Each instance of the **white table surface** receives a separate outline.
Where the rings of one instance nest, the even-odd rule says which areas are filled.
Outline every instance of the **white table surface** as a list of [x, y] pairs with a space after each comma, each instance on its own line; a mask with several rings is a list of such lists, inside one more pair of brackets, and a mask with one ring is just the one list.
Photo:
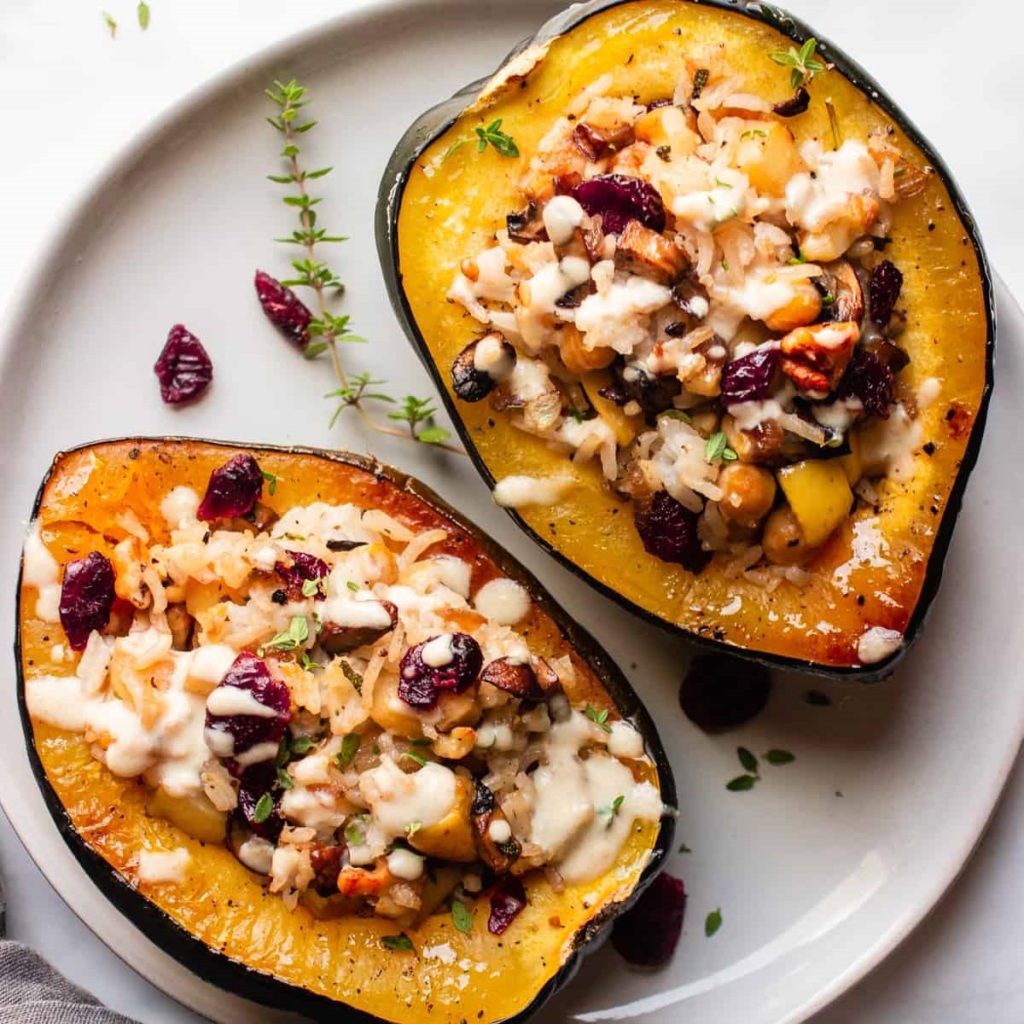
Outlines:
[[[20, 278], [68, 202], [145, 123], [207, 77], [293, 31], [313, 25], [365, 0], [150, 0], [153, 22], [145, 34], [137, 28], [134, 0], [18, 0], [0, 17], [0, 94], [5, 115], [0, 155], [0, 310], [14, 297]], [[1018, 197], [1024, 165], [1024, 72], [1019, 58], [1024, 11], [1015, 0], [788, 0], [788, 5], [868, 67], [944, 155], [979, 220], [992, 262], [1016, 295], [1024, 295], [1024, 203]], [[960, 882], [908, 942], [877, 971], [817, 1018], [816, 1024], [1017, 1024], [1024, 1019], [1024, 763], [1019, 763], [991, 826]], [[31, 862], [7, 822], [0, 815], [0, 866], [7, 886], [9, 935], [35, 945], [67, 974], [113, 1006], [147, 1023], [196, 1019], [125, 966], [71, 914]], [[100, 12], [105, 8], [120, 23], [116, 40], [111, 40]], [[512, 41], [495, 39], [495, 62]], [[964, 681], [964, 702], [971, 700], [970, 680]]]

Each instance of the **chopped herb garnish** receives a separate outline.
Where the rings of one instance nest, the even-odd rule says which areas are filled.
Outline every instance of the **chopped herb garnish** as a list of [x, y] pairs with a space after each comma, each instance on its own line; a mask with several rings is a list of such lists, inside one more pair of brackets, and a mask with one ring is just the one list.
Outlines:
[[795, 256], [790, 258], [787, 262], [790, 266], [802, 265], [807, 262], [806, 257], [802, 255], [799, 251]]
[[363, 679], [362, 675], [356, 671], [348, 661], [349, 660], [342, 658], [339, 662], [341, 670], [345, 677], [350, 682], [357, 692], [362, 692]]
[[279, 785], [286, 790], [290, 790], [294, 788], [294, 781], [284, 767], [279, 767], [277, 770], [277, 777]]
[[103, 10], [102, 16], [112, 39], [116, 38], [116, 35], [118, 26], [116, 21], [111, 14]]
[[418, 737], [409, 740], [410, 744], [417, 747], [431, 746], [431, 740], [425, 737]]
[[275, 760], [276, 767], [282, 767], [288, 763], [291, 753], [288, 736], [286, 734], [281, 740]]
[[269, 793], [263, 793], [257, 802], [253, 812], [252, 819], [254, 823], [259, 824], [267, 821], [273, 811], [274, 803], [273, 799]]
[[467, 934], [472, 930], [473, 920], [472, 913], [466, 905], [460, 901], [456, 900], [452, 902], [451, 912], [452, 920], [456, 929], [461, 932]]
[[389, 949], [397, 951], [412, 951], [414, 948], [412, 941], [405, 933], [400, 933], [396, 935], [381, 936], [381, 941], [382, 945]]
[[756, 776], [747, 774], [736, 777], [728, 782], [726, 786], [727, 790], [734, 792], [741, 792], [751, 790], [758, 780]]
[[607, 723], [609, 713], [607, 709], [597, 710], [588, 704], [584, 710], [585, 716], [600, 727], [605, 733], [611, 733], [611, 727]]
[[693, 82], [693, 87], [691, 93], [691, 102], [697, 100], [708, 83], [710, 76], [710, 70], [706, 68], [698, 68], [694, 75]]
[[312, 671], [317, 667], [317, 663], [312, 658], [307, 651], [303, 650], [300, 656], [300, 666], [307, 671]]
[[715, 182], [715, 186], [719, 188], [733, 189], [733, 185], [720, 179], [716, 177]]
[[758, 758], [748, 749], [742, 746], [737, 748], [737, 754], [740, 762], [745, 771], [756, 774], [758, 770]]
[[278, 479], [277, 475], [268, 471], [260, 470], [263, 479], [268, 483], [268, 494], [271, 496], [275, 496]]
[[620, 810], [624, 800], [624, 795], [620, 794], [610, 804], [597, 808], [596, 814], [604, 820], [606, 829], [610, 829], [615, 818]]
[[343, 770], [347, 768], [354, 758], [359, 749], [361, 742], [361, 736], [357, 733], [349, 733], [344, 736], [339, 752], [336, 754], [334, 759], [338, 767]]
[[346, 585], [349, 590], [353, 592], [357, 592], [361, 589], [358, 583], [350, 580], [346, 582]]
[[365, 826], [368, 819], [365, 815], [359, 815], [351, 820], [346, 826], [344, 832], [346, 843], [350, 846], [357, 846], [362, 845], [365, 839]]
[[288, 630], [277, 634], [260, 650], [275, 649], [284, 651], [293, 650], [303, 645], [309, 639], [309, 625], [305, 616], [294, 616], [291, 620]]
[[426, 765], [427, 760], [423, 755], [413, 751], [404, 751], [400, 756], [399, 760], [408, 759], [419, 765], [421, 767]]
[[292, 754], [296, 756], [302, 756], [308, 753], [315, 745], [315, 741], [310, 736], [298, 736], [292, 739], [290, 746]]
[[140, 28], [144, 31], [148, 29], [150, 23], [151, 13], [149, 5], [143, 0], [139, 0], [137, 7], [137, 17]]
[[571, 406], [566, 412], [567, 415], [577, 423], [582, 423], [586, 416], [586, 411]]
[[672, 419], [679, 420], [686, 423], [692, 423], [692, 418], [689, 414], [682, 410], [676, 409], [668, 409], [658, 414], [658, 418], [665, 417]]
[[323, 579], [310, 579], [303, 581], [301, 590], [304, 597], [313, 597], [322, 593]]
[[759, 129], [750, 129], [741, 133], [740, 139], [742, 140], [751, 137], [767, 138], [767, 132]]
[[790, 764], [796, 760], [795, 755], [789, 751], [778, 749], [771, 749], [763, 755], [766, 761], [773, 766], [780, 766]]
[[727, 259], [723, 258], [721, 262], [721, 267], [723, 271], [728, 272], [729, 270], [729, 264]]
[[708, 438], [705, 448], [705, 458], [710, 463], [721, 461], [736, 461], [737, 453], [728, 446], [728, 440], [724, 431], [719, 431]]
[[720, 908], [718, 908], [708, 914], [705, 920], [705, 936], [709, 938], [716, 934], [722, 924], [722, 914]]
[[415, 820], [417, 821], [410, 822], [406, 827], [405, 831], [406, 837], [411, 839], [423, 826], [421, 821]]
[[[498, 118], [485, 127], [478, 126], [474, 130], [477, 137], [476, 143], [478, 152], [483, 153], [489, 144], [503, 157], [515, 158], [519, 156], [519, 149], [513, 138], [501, 130], [502, 119]], [[446, 159], [472, 139], [467, 137], [457, 141], [447, 150], [442, 159]]]
[[826, 70], [826, 65], [816, 58], [817, 40], [813, 37], [809, 37], [798, 52], [792, 45], [786, 52], [777, 51], [769, 54], [770, 59], [778, 64], [791, 68], [791, 86], [794, 90], [810, 82], [815, 74]]

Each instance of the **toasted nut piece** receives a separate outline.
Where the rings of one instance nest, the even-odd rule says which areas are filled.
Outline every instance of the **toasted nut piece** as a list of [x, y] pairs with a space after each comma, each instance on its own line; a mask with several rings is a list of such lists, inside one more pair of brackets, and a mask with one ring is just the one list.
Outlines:
[[390, 624], [382, 627], [362, 625], [358, 626], [350, 626], [333, 622], [329, 620], [324, 620], [319, 637], [320, 646], [328, 653], [333, 655], [345, 653], [374, 642], [390, 632], [398, 622], [398, 611], [395, 605], [385, 599], [367, 604], [379, 604], [390, 618]]
[[786, 566], [795, 566], [804, 564], [816, 554], [817, 549], [810, 546], [805, 539], [795, 515], [789, 506], [785, 505], [773, 511], [766, 521], [762, 534], [761, 543], [766, 557], [774, 564]]
[[[506, 226], [510, 240], [526, 245], [535, 241], [547, 241], [547, 233], [542, 219], [539, 215], [537, 205], [531, 202], [524, 210], [510, 213], [506, 216]], [[480, 269], [476, 267], [477, 277]]]
[[892, 160], [894, 164], [894, 188], [898, 199], [903, 200], [915, 197], [926, 188], [934, 172], [931, 167], [921, 168], [907, 158], [897, 149], [884, 143], [872, 142], [868, 147], [870, 155], [880, 166], [887, 160]]
[[859, 325], [854, 322], [837, 322], [798, 328], [785, 336], [781, 342], [781, 368], [801, 392], [826, 395], [835, 388], [846, 369], [860, 334]]
[[633, 274], [645, 276], [665, 285], [671, 284], [682, 274], [686, 264], [683, 252], [674, 242], [636, 220], [631, 220], [620, 236], [614, 259], [616, 268]]
[[310, 859], [311, 867], [314, 872], [314, 878], [310, 885], [317, 893], [323, 896], [328, 896], [339, 891], [338, 884], [343, 846], [333, 846], [317, 845], [310, 850]]
[[508, 820], [490, 789], [482, 782], [478, 780], [475, 785], [475, 791], [471, 812], [478, 852], [481, 859], [498, 874], [506, 873], [521, 853], [521, 845], [512, 837], [510, 825], [508, 838], [499, 842], [490, 834], [492, 822], [499, 821], [508, 824]]
[[602, 369], [610, 365], [616, 359], [616, 351], [607, 347], [600, 347], [590, 350], [584, 347], [582, 333], [572, 324], [567, 324], [559, 333], [559, 348], [562, 361], [570, 373], [581, 374], [590, 370]]
[[717, 482], [723, 493], [719, 503], [720, 511], [724, 517], [742, 526], [754, 527], [769, 513], [774, 502], [777, 488], [773, 474], [769, 470], [749, 463], [733, 462], [722, 469]]
[[381, 857], [377, 860], [372, 870], [363, 868], [348, 866], [339, 872], [337, 880], [337, 889], [342, 895], [351, 896], [374, 896], [379, 894], [394, 880], [388, 868], [386, 858]]
[[484, 668], [480, 678], [482, 682], [488, 683], [519, 698], [539, 698], [544, 695], [538, 683], [536, 674], [530, 665], [503, 657], [491, 662]]
[[767, 463], [775, 461], [781, 454], [784, 438], [784, 432], [776, 420], [765, 420], [752, 430], [741, 430], [732, 416], [727, 414], [722, 421], [722, 428], [726, 434], [729, 445], [737, 454], [740, 461], [747, 463]]
[[630, 144], [633, 137], [633, 125], [623, 121], [611, 122], [604, 124], [593, 124], [581, 121], [577, 123], [573, 131], [573, 145], [590, 161], [595, 161]]
[[864, 299], [862, 286], [854, 268], [847, 260], [839, 260], [823, 267], [819, 281], [825, 288], [832, 301], [822, 303], [822, 311], [828, 321], [860, 323], [864, 312]]

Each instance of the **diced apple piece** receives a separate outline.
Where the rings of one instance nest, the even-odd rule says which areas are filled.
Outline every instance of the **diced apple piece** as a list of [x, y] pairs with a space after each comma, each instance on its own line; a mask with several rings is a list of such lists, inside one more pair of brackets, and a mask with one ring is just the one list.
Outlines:
[[158, 788], [151, 791], [146, 802], [146, 811], [151, 816], [161, 818], [180, 828], [194, 838], [202, 842], [221, 843], [225, 840], [227, 815], [218, 811], [202, 792], [192, 796], [179, 797], [170, 795], [163, 789]]
[[609, 370], [595, 370], [582, 375], [581, 382], [588, 399], [594, 407], [600, 418], [610, 426], [616, 435], [616, 441], [620, 448], [625, 448], [634, 440], [643, 425], [643, 416], [628, 416], [619, 405], [600, 395], [600, 390], [612, 383], [612, 376]]
[[778, 473], [779, 483], [799, 523], [807, 543], [813, 547], [820, 546], [848, 516], [853, 499], [852, 493], [845, 469], [837, 460], [806, 460], [783, 468]]
[[441, 821], [413, 832], [408, 839], [410, 846], [426, 855], [448, 861], [469, 862], [476, 860], [477, 854], [473, 828], [470, 816], [473, 794], [472, 785], [460, 774], [456, 779], [456, 794], [451, 810]]

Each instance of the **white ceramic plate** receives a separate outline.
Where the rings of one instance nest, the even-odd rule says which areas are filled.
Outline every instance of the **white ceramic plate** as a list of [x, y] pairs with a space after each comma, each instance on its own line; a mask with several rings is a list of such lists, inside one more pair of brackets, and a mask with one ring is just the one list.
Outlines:
[[[1015, 396], [1024, 391], [1024, 317], [1001, 287], [999, 377], [986, 439], [946, 567], [946, 579], [923, 637], [897, 677], [876, 686], [833, 686], [834, 707], [817, 709], [803, 702], [808, 680], [781, 678], [765, 715], [726, 738], [708, 738], [686, 722], [675, 702], [686, 646], [629, 617], [541, 554], [498, 510], [466, 462], [363, 433], [348, 419], [329, 432], [323, 394], [332, 384], [326, 365], [301, 361], [265, 323], [252, 294], [251, 275], [257, 265], [283, 275], [287, 253], [269, 240], [291, 228], [290, 214], [263, 175], [276, 170], [277, 139], [264, 122], [263, 87], [274, 77], [297, 75], [310, 86], [321, 125], [307, 139], [312, 159], [338, 167], [324, 183], [323, 223], [352, 237], [338, 254], [354, 324], [373, 344], [346, 352], [352, 369], [372, 368], [390, 379], [395, 390], [429, 391], [425, 375], [401, 336], [378, 278], [371, 225], [378, 177], [397, 137], [419, 112], [491, 68], [508, 48], [552, 13], [558, 5], [536, 0], [501, 5], [455, 0], [441, 7], [397, 0], [351, 15], [244, 64], [185, 101], [117, 161], [59, 232], [3, 336], [0, 411], [3, 518], [0, 528], [7, 585], [0, 588], [3, 621], [13, 622], [14, 581], [24, 519], [51, 455], [61, 447], [111, 435], [166, 433], [365, 449], [424, 478], [521, 558], [617, 658], [653, 711], [674, 763], [682, 807], [679, 836], [694, 852], [676, 855], [668, 868], [684, 877], [690, 894], [686, 931], [671, 966], [655, 974], [629, 971], [608, 948], [586, 962], [577, 981], [539, 1016], [544, 1019], [776, 1023], [804, 1020], [881, 961], [923, 916], [956, 876], [980, 835], [1023, 737], [1024, 693], [1018, 683], [1024, 652], [1018, 612], [1024, 553], [1018, 534], [1024, 479]], [[11, 674], [0, 692], [0, 760], [4, 809], [39, 866], [69, 904], [109, 946], [158, 986], [217, 1021], [280, 1019], [205, 985], [150, 943], [95, 890], [57, 834], [29, 771]], [[170, 325], [180, 320], [202, 337], [216, 364], [217, 380], [204, 401], [184, 411], [161, 405], [151, 367]], [[727, 794], [739, 742], [756, 751], [782, 746], [798, 755], [792, 766], [770, 769], [753, 793]], [[704, 916], [719, 906], [725, 923], [713, 940], [703, 937]]]

